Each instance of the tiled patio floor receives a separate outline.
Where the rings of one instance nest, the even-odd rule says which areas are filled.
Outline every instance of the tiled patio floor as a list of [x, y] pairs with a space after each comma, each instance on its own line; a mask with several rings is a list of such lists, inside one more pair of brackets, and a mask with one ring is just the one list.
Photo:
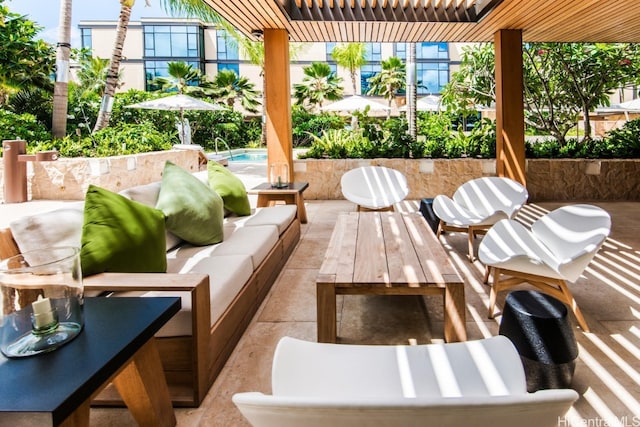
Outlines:
[[[612, 234], [584, 276], [571, 288], [593, 332], [587, 335], [576, 329], [580, 352], [573, 384], [581, 396], [566, 418], [559, 421], [559, 426], [640, 426], [640, 290], [640, 203], [620, 202], [616, 203], [596, 203], [611, 213], [613, 222]], [[315, 278], [322, 260], [338, 212], [353, 210], [355, 206], [345, 201], [307, 201], [309, 223], [302, 226], [302, 239], [224, 369], [199, 408], [176, 409], [179, 426], [248, 426], [231, 401], [232, 394], [242, 391], [270, 392], [270, 371], [273, 351], [278, 340], [286, 335], [313, 341], [316, 337]], [[442, 308], [438, 298], [373, 296], [343, 296], [339, 301], [338, 332], [339, 342], [393, 344], [407, 343], [411, 338], [422, 344], [442, 341]], [[466, 235], [453, 233], [442, 240], [454, 263], [466, 280], [467, 324], [469, 339], [477, 339], [497, 334], [500, 318], [486, 319], [489, 290], [482, 282], [483, 266], [477, 261], [472, 265], [466, 258]], [[93, 408], [91, 415], [92, 426], [122, 426], [136, 425], [127, 410]], [[520, 217], [526, 221], [560, 205], [555, 202], [528, 205]], [[417, 210], [418, 202], [404, 202], [397, 210]], [[503, 305], [505, 293], [498, 299], [498, 307]]]

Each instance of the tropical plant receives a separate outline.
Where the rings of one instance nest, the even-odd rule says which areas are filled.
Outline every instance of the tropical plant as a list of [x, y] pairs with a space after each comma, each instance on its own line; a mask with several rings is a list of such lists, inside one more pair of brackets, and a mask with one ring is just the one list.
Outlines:
[[391, 57], [381, 62], [382, 70], [368, 80], [371, 86], [367, 94], [372, 95], [380, 95], [387, 100], [389, 109], [387, 112], [387, 118], [390, 118], [392, 100], [393, 102], [396, 98], [398, 91], [404, 89], [406, 85], [406, 66], [399, 57]]
[[[119, 69], [120, 63], [122, 59], [122, 51], [131, 14], [131, 10], [136, 0], [120, 0], [121, 9], [116, 31], [115, 41], [105, 85], [105, 89], [96, 123], [94, 127], [94, 132], [108, 126], [113, 105], [113, 99], [118, 81]], [[217, 13], [209, 6], [204, 2], [200, 0], [160, 0], [162, 6], [171, 13], [177, 16], [190, 16], [202, 18], [205, 22], [217, 22], [221, 19]], [[145, 0], [146, 5], [150, 6], [150, 0]]]
[[36, 117], [29, 113], [17, 114], [0, 108], [0, 140], [8, 140], [23, 139], [32, 142], [46, 140], [50, 140], [50, 135], [45, 126], [36, 119]]
[[341, 129], [345, 127], [345, 123], [344, 118], [332, 113], [326, 113], [314, 114], [307, 109], [300, 105], [294, 105], [292, 109], [292, 125], [293, 147], [309, 146], [312, 142], [312, 135], [320, 136], [323, 131], [331, 129]]
[[314, 109], [322, 107], [325, 100], [336, 100], [341, 99], [343, 91], [341, 85], [342, 79], [336, 76], [331, 70], [328, 64], [320, 62], [315, 62], [310, 65], [303, 68], [304, 77], [301, 83], [294, 85], [294, 95], [296, 99], [296, 104], [301, 105], [309, 104]]
[[202, 93], [202, 91], [199, 87], [201, 72], [192, 65], [182, 62], [168, 62], [167, 67], [168, 77], [157, 77], [150, 82], [151, 85], [157, 87], [157, 90], [164, 92], [169, 92], [176, 91], [180, 94], [191, 93]]
[[5, 105], [8, 101], [10, 95], [22, 89], [29, 89], [38, 88], [50, 91], [52, 86], [50, 77], [54, 66], [54, 50], [50, 45], [36, 38], [41, 28], [23, 16], [10, 12], [8, 8], [3, 5], [4, 0], [0, 0], [0, 56], [0, 106]]
[[213, 96], [228, 105], [230, 109], [234, 109], [235, 102], [238, 98], [242, 106], [245, 110], [254, 113], [258, 112], [257, 106], [261, 105], [258, 99], [259, 94], [254, 84], [245, 77], [237, 75], [234, 70], [226, 69], [221, 69], [216, 75], [211, 82], [203, 83], [203, 86], [210, 90]]
[[[523, 46], [525, 121], [528, 126], [552, 135], [563, 145], [567, 142], [566, 135], [575, 126], [579, 113], [583, 114], [585, 126], [585, 140], [590, 139], [590, 125], [589, 112], [599, 105], [608, 105], [612, 90], [632, 82], [637, 82], [640, 75], [640, 47], [634, 44], [568, 43], [528, 43]], [[461, 108], [467, 108], [471, 105], [489, 105], [495, 101], [495, 62], [493, 44], [485, 44], [464, 49], [460, 70], [453, 75], [445, 90], [443, 100], [449, 107], [456, 105]]]
[[[109, 60], [102, 58], [84, 54], [80, 56], [78, 63], [80, 67], [76, 75], [79, 82], [80, 97], [91, 93], [99, 96], [103, 96], [105, 87], [105, 81], [109, 65]], [[119, 88], [123, 85], [122, 78], [122, 74], [120, 69], [118, 77], [118, 82], [115, 88]]]
[[352, 84], [353, 94], [357, 94], [357, 73], [361, 66], [366, 65], [366, 45], [363, 43], [343, 43], [335, 46], [332, 52], [332, 57], [338, 66], [344, 67], [349, 71]]

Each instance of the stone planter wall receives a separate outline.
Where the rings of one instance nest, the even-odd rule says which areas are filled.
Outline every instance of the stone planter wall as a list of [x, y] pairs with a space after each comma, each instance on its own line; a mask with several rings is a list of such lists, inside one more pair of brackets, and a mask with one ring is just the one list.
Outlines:
[[[125, 156], [118, 156], [102, 158], [61, 158], [56, 161], [48, 162], [28, 162], [27, 169], [28, 192], [31, 200], [82, 200], [89, 185], [93, 184], [117, 192], [130, 187], [160, 180], [165, 162], [169, 160], [185, 169], [193, 172], [198, 171], [198, 152], [193, 150], [168, 150], [170, 151], [155, 152]], [[4, 177], [3, 168], [0, 164], [0, 183], [4, 190]]]
[[[443, 194], [451, 195], [462, 183], [477, 177], [495, 175], [495, 160], [465, 159], [419, 159], [415, 160], [397, 159], [364, 159], [328, 160], [308, 159], [294, 161], [294, 181], [308, 181], [310, 185], [304, 195], [305, 199], [343, 199], [340, 188], [340, 178], [346, 171], [359, 166], [372, 165], [386, 166], [399, 170], [407, 177], [410, 190], [409, 199], [418, 199]], [[618, 200], [635, 201], [640, 200], [640, 160], [599, 160], [531, 159], [526, 162], [527, 185], [531, 201], [583, 200]]]
[[[190, 171], [198, 171], [198, 152], [189, 150], [172, 150], [168, 151], [106, 158], [83, 158], [63, 159], [53, 162], [29, 162], [27, 171], [29, 190], [32, 199], [59, 200], [82, 200], [90, 183], [116, 192], [126, 188], [160, 180], [165, 161], [169, 160]], [[309, 181], [309, 187], [303, 196], [309, 200], [322, 200], [341, 199], [340, 178], [347, 170], [366, 165], [379, 165], [397, 169], [407, 176], [410, 189], [409, 199], [418, 199], [443, 194], [450, 195], [465, 181], [478, 177], [495, 175], [495, 160], [469, 159], [370, 159], [320, 160], [316, 159], [294, 160], [294, 181]], [[546, 201], [579, 200], [583, 201], [612, 200], [640, 201], [640, 159], [622, 160], [567, 160], [531, 159], [526, 162], [527, 185], [531, 201]], [[0, 161], [0, 184], [3, 183], [3, 169]]]

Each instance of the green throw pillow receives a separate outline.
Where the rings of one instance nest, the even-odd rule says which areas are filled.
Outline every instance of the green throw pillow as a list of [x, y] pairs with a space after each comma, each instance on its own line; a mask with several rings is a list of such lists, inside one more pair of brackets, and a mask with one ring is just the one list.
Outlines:
[[251, 209], [250, 204], [245, 187], [241, 180], [234, 175], [223, 166], [215, 161], [208, 161], [208, 176], [209, 186], [217, 193], [221, 196], [224, 202], [224, 207], [230, 211], [235, 213], [240, 216], [251, 215]]
[[166, 216], [166, 226], [168, 230], [183, 240], [195, 245], [203, 245], [214, 244], [222, 241], [224, 236], [223, 227], [224, 214], [223, 201], [220, 196], [192, 174], [171, 162], [167, 161], [164, 168], [161, 185], [156, 208], [162, 210]]
[[163, 212], [134, 201], [102, 188], [90, 185], [86, 194], [84, 212], [84, 220], [81, 239], [81, 268], [84, 276], [105, 272], [166, 272], [165, 221]]

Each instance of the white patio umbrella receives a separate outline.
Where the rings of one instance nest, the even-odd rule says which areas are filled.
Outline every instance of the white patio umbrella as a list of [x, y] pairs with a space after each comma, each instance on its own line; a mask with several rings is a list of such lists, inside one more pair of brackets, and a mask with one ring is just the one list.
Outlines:
[[632, 111], [640, 111], [640, 98], [639, 98], [629, 101], [623, 102], [616, 105], [614, 106], [623, 110]]
[[181, 138], [181, 142], [185, 142], [185, 125], [184, 110], [224, 110], [225, 108], [219, 105], [209, 103], [183, 94], [179, 94], [156, 99], [129, 105], [125, 108], [136, 108], [175, 111], [180, 111]]
[[[433, 95], [429, 95], [419, 99], [416, 103], [416, 111], [430, 111], [435, 112], [441, 110], [441, 102], [440, 97]], [[401, 111], [405, 111], [407, 108], [406, 104], [398, 109]]]
[[345, 111], [349, 112], [361, 110], [362, 112], [368, 106], [370, 107], [370, 111], [385, 111], [390, 109], [385, 105], [357, 95], [353, 95], [328, 105], [321, 108], [324, 111]]
[[[353, 95], [321, 108], [324, 111], [343, 111], [347, 112], [364, 111], [367, 106], [369, 107], [369, 111], [386, 111], [390, 109], [387, 106], [363, 97], [357, 95]], [[357, 117], [352, 114], [351, 125], [354, 130], [357, 126]]]

